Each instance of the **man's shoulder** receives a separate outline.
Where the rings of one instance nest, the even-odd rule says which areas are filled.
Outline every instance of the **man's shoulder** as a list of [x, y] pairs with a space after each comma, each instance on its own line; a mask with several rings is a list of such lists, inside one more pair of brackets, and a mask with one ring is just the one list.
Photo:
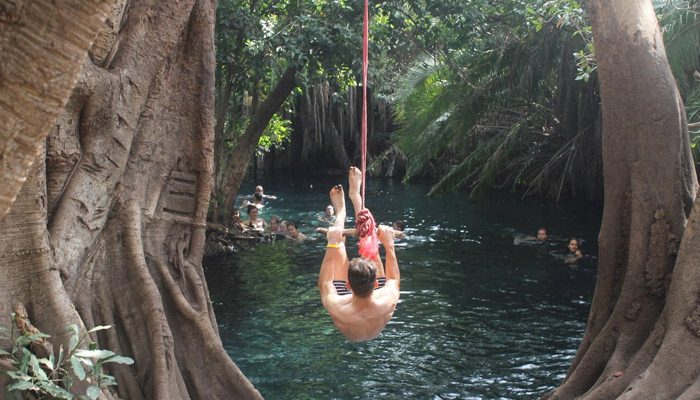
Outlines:
[[380, 300], [399, 298], [397, 297], [400, 295], [398, 282], [396, 279], [387, 279], [385, 286], [380, 289], [375, 290], [374, 293], [375, 299]]

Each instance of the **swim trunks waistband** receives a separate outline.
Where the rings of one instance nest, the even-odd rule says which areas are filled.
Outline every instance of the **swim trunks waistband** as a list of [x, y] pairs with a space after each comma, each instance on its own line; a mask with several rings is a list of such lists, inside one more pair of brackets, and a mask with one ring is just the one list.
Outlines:
[[[337, 295], [347, 295], [352, 293], [346, 281], [342, 280], [334, 280], [333, 283], [336, 289]], [[375, 282], [375, 289], [383, 288], [386, 284], [386, 277], [379, 277]]]

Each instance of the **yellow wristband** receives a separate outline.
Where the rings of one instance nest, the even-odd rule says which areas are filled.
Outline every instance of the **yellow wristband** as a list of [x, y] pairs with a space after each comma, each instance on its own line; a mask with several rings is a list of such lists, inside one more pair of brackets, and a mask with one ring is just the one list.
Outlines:
[[330, 243], [325, 247], [330, 248], [339, 248], [342, 243], [343, 242], [336, 244], [331, 244]]

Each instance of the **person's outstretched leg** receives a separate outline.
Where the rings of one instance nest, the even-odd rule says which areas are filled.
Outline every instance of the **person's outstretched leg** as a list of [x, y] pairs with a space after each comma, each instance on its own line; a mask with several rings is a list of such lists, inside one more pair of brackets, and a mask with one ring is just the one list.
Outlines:
[[337, 185], [331, 189], [330, 194], [331, 203], [337, 209], [337, 218], [326, 234], [328, 243], [323, 261], [319, 272], [318, 285], [321, 295], [322, 302], [326, 305], [326, 301], [340, 293], [334, 281], [342, 281], [341, 285], [344, 292], [347, 280], [349, 264], [342, 234], [346, 215], [344, 195], [343, 189], [341, 185]]
[[[336, 218], [332, 226], [328, 231], [333, 231], [337, 230], [339, 233], [339, 245], [341, 246], [339, 249], [339, 254], [341, 258], [334, 263], [334, 280], [342, 280], [347, 281], [348, 263], [348, 259], [345, 247], [344, 246], [342, 235], [346, 218], [345, 195], [341, 185], [337, 185], [330, 190], [330, 201], [336, 211]], [[328, 237], [335, 236], [335, 235], [329, 233]]]
[[362, 183], [362, 172], [358, 168], [354, 167], [350, 167], [348, 179], [349, 183], [349, 188], [348, 195], [353, 205], [355, 218], [362, 209], [362, 200], [360, 191]]

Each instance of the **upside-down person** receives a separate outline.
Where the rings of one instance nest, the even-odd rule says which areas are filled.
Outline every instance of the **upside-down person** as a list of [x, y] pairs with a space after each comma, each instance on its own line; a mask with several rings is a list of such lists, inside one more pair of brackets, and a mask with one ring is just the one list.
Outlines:
[[392, 227], [380, 226], [376, 231], [379, 240], [385, 249], [386, 275], [378, 253], [378, 244], [372, 217], [368, 209], [363, 209], [360, 193], [362, 174], [357, 168], [351, 167], [349, 174], [349, 196], [352, 200], [358, 222], [362, 221], [369, 222], [358, 226], [358, 231], [360, 238], [360, 252], [365, 258], [348, 259], [342, 236], [346, 215], [344, 193], [341, 185], [333, 187], [330, 192], [331, 202], [336, 211], [336, 220], [327, 233], [327, 249], [321, 266], [318, 283], [323, 304], [329, 313], [335, 325], [350, 341], [357, 342], [371, 340], [378, 336], [391, 318], [399, 299], [400, 274], [394, 248], [394, 233]]

